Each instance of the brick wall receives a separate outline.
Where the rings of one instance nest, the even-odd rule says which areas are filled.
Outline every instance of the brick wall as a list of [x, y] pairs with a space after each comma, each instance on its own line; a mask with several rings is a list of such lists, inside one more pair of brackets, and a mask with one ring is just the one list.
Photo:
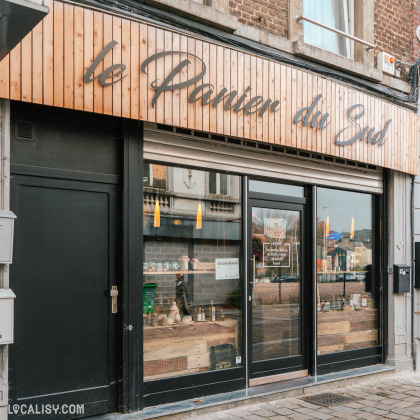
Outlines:
[[[413, 18], [414, 8], [418, 22], [419, 10], [419, 2], [411, 0], [377, 0], [375, 3], [375, 13], [374, 17], [375, 21], [375, 43], [377, 46], [377, 52], [383, 51], [388, 52], [395, 56], [397, 60], [410, 63], [414, 62], [414, 42], [413, 38], [415, 29]], [[419, 44], [417, 42], [416, 53], [418, 57]]]
[[[377, 48], [376, 52], [385, 51], [391, 53], [400, 61], [412, 63], [419, 57], [420, 44], [415, 35], [415, 29], [420, 23], [420, 0], [375, 0], [375, 26], [374, 31]], [[239, 22], [279, 36], [288, 37], [288, 0], [229, 0], [230, 14], [238, 18]]]
[[229, 3], [230, 14], [238, 18], [239, 22], [277, 35], [287, 37], [288, 17], [288, 0], [230, 0]]
[[[217, 245], [215, 242], [205, 241], [201, 243], [195, 243], [194, 246], [193, 256], [189, 252], [188, 243], [181, 239], [174, 239], [170, 241], [157, 241], [149, 240], [145, 241], [145, 261], [158, 263], [169, 262], [177, 262], [179, 257], [183, 255], [198, 258], [200, 262], [214, 263], [216, 258], [238, 258], [240, 254], [240, 243], [222, 244]], [[213, 299], [215, 305], [223, 305], [231, 292], [240, 288], [241, 279], [215, 280], [215, 273], [203, 273], [197, 272], [193, 275], [188, 275], [187, 279], [192, 295], [191, 296], [194, 306], [206, 305], [206, 309]], [[176, 274], [161, 274], [144, 275], [144, 281], [158, 284], [158, 294], [159, 298], [164, 300], [166, 306], [165, 311], [170, 306], [170, 299], [175, 297], [175, 292]]]
[[416, 60], [420, 58], [420, 43], [416, 36], [416, 29], [420, 24], [420, 1], [416, 0], [414, 0], [413, 3], [413, 54], [413, 58]]

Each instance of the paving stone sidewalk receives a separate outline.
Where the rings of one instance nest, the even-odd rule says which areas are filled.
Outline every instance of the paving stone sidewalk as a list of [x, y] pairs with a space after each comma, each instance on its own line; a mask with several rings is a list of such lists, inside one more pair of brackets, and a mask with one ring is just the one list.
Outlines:
[[269, 402], [216, 412], [194, 418], [201, 420], [232, 419], [260, 420], [264, 418], [272, 420], [283, 419], [297, 419], [301, 420], [324, 419], [349, 419], [356, 420], [367, 419], [420, 419], [420, 375], [409, 374], [404, 376], [398, 376], [353, 387], [341, 388], [333, 393], [356, 397], [355, 401], [348, 403], [326, 407], [310, 403], [300, 398], [294, 398], [274, 400]]

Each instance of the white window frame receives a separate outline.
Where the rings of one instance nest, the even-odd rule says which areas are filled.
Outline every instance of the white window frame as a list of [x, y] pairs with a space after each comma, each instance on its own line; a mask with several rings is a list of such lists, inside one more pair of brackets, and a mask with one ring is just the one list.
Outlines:
[[227, 193], [225, 194], [221, 194], [221, 176], [220, 178], [221, 173], [217, 172], [216, 175], [216, 192], [210, 192], [210, 171], [208, 174], [208, 184], [207, 182], [208, 188], [208, 194], [211, 195], [222, 196], [226, 197], [230, 196], [230, 190], [231, 192], [230, 184], [231, 180], [229, 175], [227, 173], [226, 175]]
[[153, 164], [149, 163], [147, 163], [147, 164], [149, 168], [149, 178], [146, 185], [145, 180], [146, 177], [143, 176], [143, 186], [148, 187], [152, 187], [153, 183]]

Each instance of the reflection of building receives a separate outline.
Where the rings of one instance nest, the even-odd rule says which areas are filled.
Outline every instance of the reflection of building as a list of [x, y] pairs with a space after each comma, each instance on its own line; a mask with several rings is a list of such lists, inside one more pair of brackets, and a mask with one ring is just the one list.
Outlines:
[[349, 248], [340, 246], [338, 246], [332, 251], [327, 255], [331, 258], [331, 269], [334, 271], [349, 271], [353, 269], [355, 260], [355, 252]]
[[359, 269], [364, 270], [367, 265], [371, 263], [372, 259], [372, 249], [367, 247], [361, 242], [355, 242], [355, 264]]
[[[207, 220], [222, 219], [237, 220], [240, 215], [239, 179], [228, 175], [184, 168], [177, 168], [154, 164], [147, 164], [144, 174], [144, 214], [153, 214], [156, 201], [159, 199], [161, 214], [171, 218], [186, 217], [195, 220], [199, 202], [202, 208], [202, 218]], [[182, 180], [177, 183], [173, 180]]]
[[[223, 304], [232, 290], [238, 289], [237, 279], [215, 282], [215, 260], [222, 258], [238, 258], [241, 235], [240, 179], [235, 176], [147, 163], [143, 178], [144, 186], [143, 200], [144, 206], [143, 226], [145, 239], [144, 258], [146, 272], [145, 281], [158, 284], [158, 297], [167, 304], [174, 293], [174, 276], [164, 274], [175, 270], [165, 268], [176, 266], [180, 258], [187, 260], [180, 269], [186, 270], [185, 279], [189, 286], [193, 303], [197, 305], [204, 304], [209, 305], [211, 300], [216, 304]], [[193, 259], [198, 270], [192, 271]], [[159, 214], [155, 213], [157, 202], [159, 202]], [[159, 219], [158, 228], [156, 222], [157, 217]], [[158, 266], [158, 273], [154, 270]]]

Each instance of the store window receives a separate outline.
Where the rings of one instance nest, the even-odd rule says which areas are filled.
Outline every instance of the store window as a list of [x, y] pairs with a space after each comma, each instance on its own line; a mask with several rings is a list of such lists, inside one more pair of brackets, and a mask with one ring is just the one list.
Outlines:
[[370, 347], [378, 345], [378, 287], [375, 287], [375, 248], [373, 218], [373, 195], [325, 188], [317, 188], [317, 274], [318, 354], [324, 354]]
[[285, 184], [269, 182], [254, 180], [249, 180], [249, 191], [254, 192], [272, 194], [286, 196], [304, 198], [304, 187], [300, 186]]
[[[303, 12], [305, 16], [330, 27], [334, 28], [351, 35], [354, 35], [354, 0], [303, 0]], [[304, 42], [353, 60], [354, 52], [354, 42], [350, 39], [314, 24], [304, 21]]]
[[144, 236], [143, 269], [144, 377], [146, 381], [231, 368], [242, 364], [241, 332], [242, 328], [241, 251], [241, 179], [237, 176], [194, 169], [160, 165], [150, 162], [144, 162], [150, 176], [144, 176], [144, 211], [143, 222]]

